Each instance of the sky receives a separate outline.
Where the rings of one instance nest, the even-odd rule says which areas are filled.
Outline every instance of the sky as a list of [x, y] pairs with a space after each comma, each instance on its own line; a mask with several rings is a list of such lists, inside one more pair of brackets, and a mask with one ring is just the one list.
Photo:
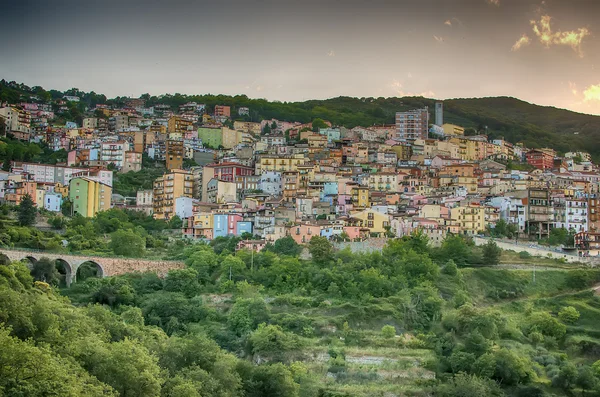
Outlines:
[[329, 98], [338, 96], [379, 97], [418, 95], [439, 99], [499, 96], [513, 96], [529, 102], [600, 115], [600, 0], [309, 0], [106, 0], [102, 1], [68, 0], [0, 0], [0, 78], [61, 90], [72, 88], [103, 93], [110, 97], [169, 93], [198, 94], [245, 94], [252, 98], [286, 101]]

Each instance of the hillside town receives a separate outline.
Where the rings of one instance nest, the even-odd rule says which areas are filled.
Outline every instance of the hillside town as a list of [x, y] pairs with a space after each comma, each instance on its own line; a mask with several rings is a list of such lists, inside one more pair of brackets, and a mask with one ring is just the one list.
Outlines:
[[[273, 119], [250, 122], [250, 108], [188, 102], [176, 108], [163, 104], [148, 106], [143, 98], [128, 98], [122, 107], [99, 104], [87, 109], [80, 123], [58, 118], [81, 98], [67, 94], [60, 100], [0, 104], [0, 122], [5, 125], [5, 135], [21, 141], [44, 144], [54, 151], [67, 151], [67, 162], [54, 164], [13, 161], [3, 165], [0, 175], [0, 201], [16, 205], [28, 194], [38, 208], [58, 213], [69, 203], [72, 213], [88, 217], [113, 207], [142, 211], [166, 222], [178, 216], [183, 222], [181, 233], [186, 238], [211, 240], [221, 236], [252, 234], [254, 239], [241, 241], [239, 247], [260, 250], [268, 243], [290, 235], [298, 244], [305, 244], [314, 236], [323, 236], [335, 241], [359, 241], [381, 237], [400, 237], [418, 230], [427, 235], [434, 246], [440, 244], [449, 233], [473, 236], [489, 233], [501, 221], [514, 229], [514, 239], [539, 240], [548, 237], [553, 229], [563, 228], [572, 234], [580, 256], [600, 256], [600, 172], [587, 152], [558, 153], [550, 148], [527, 148], [521, 143], [489, 138], [485, 134], [444, 122], [444, 105], [441, 101], [432, 109], [425, 108], [396, 113], [395, 124], [345, 128], [317, 118], [310, 123]], [[135, 198], [114, 193], [113, 178], [122, 173], [136, 172], [161, 164], [166, 172], [155, 180], [152, 189], [137, 191]]]

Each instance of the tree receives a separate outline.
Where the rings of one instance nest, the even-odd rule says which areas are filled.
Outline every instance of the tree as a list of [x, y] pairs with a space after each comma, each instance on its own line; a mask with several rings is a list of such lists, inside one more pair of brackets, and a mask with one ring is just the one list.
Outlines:
[[55, 354], [47, 347], [37, 347], [33, 340], [22, 341], [15, 337], [10, 336], [8, 329], [0, 327], [0, 386], [1, 395], [12, 396], [39, 396], [48, 395], [49, 391], [53, 394], [67, 397], [86, 396], [116, 396], [113, 389], [109, 386], [98, 381], [70, 358], [65, 358]]
[[442, 270], [443, 273], [450, 276], [455, 277], [458, 273], [458, 269], [455, 262], [451, 259], [446, 262], [446, 263]]
[[571, 306], [566, 306], [568, 307], [564, 307], [559, 311], [558, 315], [559, 319], [565, 323], [571, 324], [576, 323], [580, 316], [580, 313], [575, 308]]
[[390, 325], [386, 325], [382, 327], [381, 332], [382, 336], [387, 339], [390, 339], [395, 337], [396, 335], [396, 329], [394, 326]]
[[498, 265], [502, 251], [494, 241], [490, 239], [483, 247], [483, 259], [485, 264], [490, 265]]
[[31, 226], [34, 224], [37, 212], [37, 210], [31, 197], [29, 194], [25, 194], [22, 199], [19, 205], [18, 210], [18, 218], [20, 226]]
[[266, 123], [262, 130], [262, 134], [265, 135], [269, 135], [271, 132], [271, 128], [269, 124], [267, 123]]
[[494, 373], [493, 378], [502, 384], [509, 385], [515, 385], [529, 382], [533, 376], [532, 371], [532, 364], [529, 359], [511, 350], [503, 348], [495, 352], [496, 367]]
[[[552, 378], [552, 384], [554, 387], [558, 387], [564, 390], [564, 391], [568, 391], [573, 388], [576, 384], [579, 375], [577, 369], [574, 364], [567, 362], [562, 365], [558, 374]], [[584, 378], [581, 379], [584, 380]]]
[[441, 397], [471, 397], [476, 396], [499, 397], [504, 395], [498, 385], [494, 382], [490, 380], [481, 378], [474, 375], [469, 375], [464, 373], [460, 373], [455, 375], [450, 382], [440, 384], [436, 389], [435, 395]]
[[131, 257], [142, 257], [145, 252], [145, 239], [131, 230], [118, 230], [112, 234], [109, 246], [112, 251], [117, 255]]
[[268, 354], [279, 355], [283, 353], [299, 349], [301, 346], [301, 342], [297, 335], [283, 330], [279, 325], [267, 325], [263, 322], [250, 336], [249, 340], [252, 346], [252, 353], [257, 354]]
[[333, 248], [331, 244], [326, 237], [317, 236], [313, 236], [309, 242], [308, 247], [310, 253], [314, 262], [320, 265], [324, 265], [330, 262], [333, 258]]
[[594, 371], [591, 367], [586, 365], [579, 368], [577, 377], [576, 381], [576, 385], [580, 387], [584, 393], [587, 390], [593, 390], [597, 388], [599, 381], [596, 377]]
[[192, 268], [188, 268], [184, 269], [178, 269], [169, 271], [165, 280], [165, 291], [180, 292], [188, 297], [192, 297], [199, 294], [201, 291], [201, 287], [198, 281], [198, 272]]
[[181, 229], [183, 226], [183, 222], [181, 218], [179, 216], [175, 215], [169, 220], [168, 224], [170, 229]]
[[82, 359], [89, 372], [101, 381], [113, 387], [121, 396], [136, 397], [160, 397], [161, 385], [164, 381], [157, 358], [148, 351], [140, 342], [126, 338], [122, 341], [106, 344], [91, 340], [86, 340], [87, 346], [82, 348]]
[[329, 126], [320, 118], [314, 118], [312, 122], [312, 128], [313, 132], [317, 132], [322, 128], [326, 128]]
[[471, 254], [471, 251], [464, 238], [460, 236], [449, 235], [445, 238], [439, 251], [439, 259], [445, 261], [452, 259], [457, 266], [464, 266], [467, 262]]
[[299, 256], [302, 251], [302, 247], [290, 236], [286, 236], [275, 241], [272, 248], [270, 250], [275, 253], [281, 255], [287, 255], [296, 257]]
[[60, 274], [56, 268], [55, 262], [46, 257], [41, 257], [38, 261], [34, 262], [32, 267], [31, 274], [35, 281], [42, 281], [52, 285], [57, 285], [59, 281]]

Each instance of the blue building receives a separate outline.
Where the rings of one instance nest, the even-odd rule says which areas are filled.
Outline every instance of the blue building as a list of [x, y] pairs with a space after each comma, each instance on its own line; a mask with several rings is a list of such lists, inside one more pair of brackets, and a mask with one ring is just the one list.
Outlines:
[[252, 222], [250, 221], [238, 221], [237, 224], [237, 236], [240, 236], [245, 233], [252, 233]]
[[226, 237], [228, 234], [228, 224], [227, 226], [228, 219], [228, 215], [224, 214], [214, 214], [213, 217], [213, 238], [222, 237]]

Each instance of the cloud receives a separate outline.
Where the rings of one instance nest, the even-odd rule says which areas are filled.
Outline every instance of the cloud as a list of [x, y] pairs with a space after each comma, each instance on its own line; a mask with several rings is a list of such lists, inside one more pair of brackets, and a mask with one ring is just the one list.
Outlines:
[[500, 6], [500, 0], [486, 0], [488, 3], [494, 5], [498, 7]]
[[570, 81], [567, 83], [569, 84], [569, 88], [573, 95], [576, 96], [577, 96], [578, 92], [576, 84]]
[[436, 41], [441, 44], [442, 44], [446, 41], [445, 40], [442, 36], [437, 36], [435, 35], [433, 36]]
[[335, 57], [336, 54], [334, 50], [330, 50], [327, 54], [328, 57]]
[[515, 43], [512, 47], [511, 51], [517, 51], [524, 46], [525, 46], [529, 45], [531, 40], [530, 39], [526, 34], [523, 34]]
[[409, 91], [407, 92], [403, 90], [403, 83], [398, 80], [394, 79], [390, 85], [396, 95], [400, 97], [426, 97], [431, 98], [435, 97], [435, 92], [430, 90], [421, 92], [422, 93], [417, 93]]
[[553, 45], [564, 45], [569, 46], [578, 53], [580, 57], [583, 57], [583, 53], [581, 47], [582, 42], [584, 38], [590, 35], [590, 31], [586, 28], [578, 28], [577, 30], [567, 31], [560, 31], [560, 30], [553, 32], [551, 26], [551, 17], [547, 15], [544, 15], [539, 22], [534, 20], [530, 21], [533, 31], [543, 45], [547, 48]]
[[584, 102], [596, 101], [600, 102], [600, 84], [596, 84], [598, 85], [592, 85], [587, 88], [583, 93], [584, 97]]
[[453, 27], [455, 23], [456, 24], [460, 26], [463, 26], [463, 22], [458, 18], [454, 17], [450, 19], [449, 19], [444, 22], [444, 25], [451, 27]]

